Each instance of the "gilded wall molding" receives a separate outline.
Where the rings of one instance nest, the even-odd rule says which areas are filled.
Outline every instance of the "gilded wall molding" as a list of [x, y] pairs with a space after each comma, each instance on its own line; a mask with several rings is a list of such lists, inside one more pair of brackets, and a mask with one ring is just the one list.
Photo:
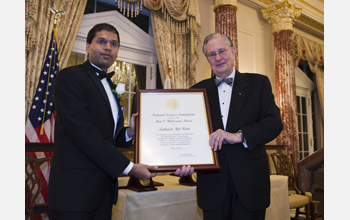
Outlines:
[[[320, 10], [316, 7], [304, 0], [294, 0], [294, 2], [299, 4], [302, 5], [302, 4], [305, 5], [314, 11], [323, 15], [324, 15], [324, 12]], [[269, 5], [275, 4], [281, 1], [275, 0], [255, 0], [258, 2], [265, 4], [267, 6], [271, 6]], [[323, 3], [324, 1], [322, 0], [318, 0]]]
[[[323, 39], [324, 29], [324, 25], [323, 18], [324, 14], [323, 10], [320, 6], [316, 6], [312, 5], [309, 1], [305, 0], [289, 0], [290, 3], [302, 9], [301, 16], [297, 17], [295, 21], [296, 23], [292, 26], [296, 27], [305, 29], [307, 26], [309, 33], [315, 34]], [[266, 9], [273, 5], [278, 4], [282, 2], [281, 0], [240, 0], [239, 2], [244, 4], [253, 5], [257, 10]], [[323, 0], [317, 0], [318, 2], [323, 3]]]
[[[324, 15], [324, 12], [315, 7], [304, 0], [297, 0], [300, 2], [306, 5], [315, 11], [323, 15]], [[324, 1], [319, 1], [322, 2]]]
[[299, 17], [295, 19], [302, 23], [313, 28], [314, 28], [319, 31], [323, 33], [324, 33], [324, 25], [321, 24], [303, 15], [302, 15]]
[[271, 5], [276, 3], [276, 1], [272, 0], [257, 0], [260, 2], [266, 5]]
[[262, 13], [264, 18], [271, 24], [272, 29], [272, 33], [279, 32], [277, 31], [284, 30], [293, 30], [293, 26], [295, 19], [299, 17], [301, 15], [301, 11], [302, 9], [297, 7], [293, 4], [288, 3], [288, 1], [285, 1], [278, 4], [274, 5], [269, 8], [261, 10]]

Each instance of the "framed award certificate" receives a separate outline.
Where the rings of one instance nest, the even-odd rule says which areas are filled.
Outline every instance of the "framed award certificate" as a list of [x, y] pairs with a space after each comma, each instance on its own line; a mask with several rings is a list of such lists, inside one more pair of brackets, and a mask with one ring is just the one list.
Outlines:
[[192, 165], [196, 170], [211, 169], [220, 169], [217, 154], [216, 152], [212, 151], [209, 145], [209, 137], [212, 132], [212, 125], [210, 112], [206, 89], [176, 89], [172, 90], [138, 90], [136, 94], [136, 107], [139, 115], [136, 119], [135, 148], [135, 163], [140, 163], [158, 167], [158, 171], [173, 171], [185, 165]]

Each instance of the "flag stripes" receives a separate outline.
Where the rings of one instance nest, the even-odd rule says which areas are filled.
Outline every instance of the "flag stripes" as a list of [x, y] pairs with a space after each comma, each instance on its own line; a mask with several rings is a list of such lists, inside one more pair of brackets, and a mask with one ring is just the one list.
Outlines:
[[[52, 29], [51, 39], [47, 54], [42, 69], [35, 94], [26, 125], [25, 132], [25, 142], [44, 142], [54, 143], [54, 127], [56, 114], [53, 102], [53, 86], [55, 78], [59, 70], [57, 43], [57, 32], [55, 28]], [[42, 186], [41, 193], [35, 203], [37, 204], [48, 203], [48, 198], [47, 191], [50, 169], [51, 163], [49, 162], [43, 164], [37, 173], [42, 181]], [[26, 154], [39, 158], [52, 156], [54, 152], [26, 152]], [[35, 216], [35, 219], [48, 219], [48, 215], [43, 214], [40, 216]], [[30, 167], [26, 167], [26, 169], [33, 169]]]

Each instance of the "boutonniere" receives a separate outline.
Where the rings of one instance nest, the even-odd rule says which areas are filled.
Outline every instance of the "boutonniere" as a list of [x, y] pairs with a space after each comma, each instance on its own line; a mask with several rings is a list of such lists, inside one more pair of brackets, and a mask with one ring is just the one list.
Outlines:
[[125, 84], [121, 83], [118, 83], [118, 84], [115, 90], [113, 89], [112, 88], [112, 92], [117, 95], [118, 99], [119, 99], [121, 95], [125, 92]]

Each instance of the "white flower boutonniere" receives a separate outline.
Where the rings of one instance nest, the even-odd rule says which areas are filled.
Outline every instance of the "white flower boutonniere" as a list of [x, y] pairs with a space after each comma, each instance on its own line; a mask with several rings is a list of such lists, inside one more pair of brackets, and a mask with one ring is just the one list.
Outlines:
[[116, 89], [117, 90], [112, 90], [114, 94], [115, 93], [118, 97], [119, 99], [120, 97], [125, 91], [125, 84], [121, 83], [118, 83]]

